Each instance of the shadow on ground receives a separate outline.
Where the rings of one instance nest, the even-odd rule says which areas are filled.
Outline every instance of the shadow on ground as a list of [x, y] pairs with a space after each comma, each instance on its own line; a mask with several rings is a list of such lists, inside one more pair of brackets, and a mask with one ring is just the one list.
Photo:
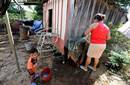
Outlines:
[[[98, 77], [103, 74], [106, 70], [103, 64], [102, 65], [102, 60], [99, 67], [96, 72], [92, 72], [92, 74], [90, 71], [86, 72], [82, 70], [73, 63], [74, 62], [70, 60], [68, 63], [64, 64], [62, 64], [60, 60], [59, 61], [57, 57], [62, 57], [60, 56], [50, 56], [48, 57], [44, 57], [41, 59], [42, 63], [41, 61], [42, 66], [39, 67], [41, 67], [48, 66], [52, 68], [52, 73], [53, 75], [51, 81], [45, 84], [46, 85], [94, 85], [94, 81], [95, 83], [96, 79], [100, 78]], [[103, 60], [103, 59], [104, 58], [100, 59]]]
[[[60, 60], [57, 59], [61, 57], [62, 56], [53, 56], [53, 53], [50, 53], [46, 55], [48, 56], [41, 56], [40, 59], [39, 64], [40, 62], [39, 68], [41, 69], [46, 66], [50, 67], [52, 70], [52, 78], [49, 82], [42, 84], [45, 85], [94, 85], [94, 83], [99, 77], [101, 75], [106, 71], [105, 67], [102, 63], [103, 60], [104, 62], [105, 57], [102, 57], [100, 64], [100, 66], [97, 70], [96, 72], [92, 72], [91, 76], [88, 72], [85, 72], [78, 67], [73, 64], [71, 60], [71, 63], [63, 64], [62, 64]], [[28, 57], [28, 53], [26, 52], [24, 44], [26, 42], [21, 42], [17, 40], [18, 42], [16, 43], [15, 41], [15, 44], [17, 51], [18, 56], [21, 70], [23, 71], [21, 72], [17, 72], [15, 57], [13, 55], [10, 51], [9, 45], [9, 41], [6, 45], [5, 41], [7, 42], [7, 37], [0, 37], [1, 39], [0, 40], [4, 42], [2, 42], [0, 43], [1, 47], [0, 48], [4, 48], [7, 50], [1, 50], [0, 53], [0, 85], [30, 85], [30, 82], [28, 72], [26, 70], [26, 65]], [[32, 38], [30, 38], [33, 43], [33, 41], [35, 39]], [[6, 40], [4, 40], [5, 38]]]

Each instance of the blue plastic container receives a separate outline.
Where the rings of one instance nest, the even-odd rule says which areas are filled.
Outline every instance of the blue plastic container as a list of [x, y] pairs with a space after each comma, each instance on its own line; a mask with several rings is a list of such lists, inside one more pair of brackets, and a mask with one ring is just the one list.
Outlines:
[[34, 82], [32, 83], [30, 84], [32, 85], [38, 85]]

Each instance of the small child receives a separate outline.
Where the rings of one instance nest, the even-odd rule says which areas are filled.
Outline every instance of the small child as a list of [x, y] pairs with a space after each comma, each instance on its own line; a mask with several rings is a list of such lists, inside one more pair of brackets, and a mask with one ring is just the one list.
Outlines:
[[29, 73], [31, 78], [31, 82], [33, 82], [35, 78], [37, 65], [37, 62], [39, 54], [37, 49], [36, 48], [32, 48], [30, 51], [29, 58], [27, 64], [27, 69]]

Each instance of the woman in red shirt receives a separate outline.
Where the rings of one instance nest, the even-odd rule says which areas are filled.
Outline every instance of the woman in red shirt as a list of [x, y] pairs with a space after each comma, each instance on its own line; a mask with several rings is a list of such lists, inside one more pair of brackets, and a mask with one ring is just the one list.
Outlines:
[[91, 62], [91, 58], [94, 58], [94, 64], [93, 68], [95, 72], [96, 71], [96, 67], [98, 63], [100, 58], [106, 47], [106, 43], [108, 39], [109, 41], [110, 37], [110, 33], [109, 29], [103, 22], [103, 21], [105, 17], [103, 14], [98, 13], [98, 14], [95, 15], [94, 19], [94, 23], [90, 25], [90, 27], [86, 30], [85, 34], [86, 36], [91, 33], [90, 38], [90, 43], [89, 48], [87, 54], [87, 58], [85, 66], [80, 65], [82, 66], [79, 67], [85, 71], [87, 71], [87, 67], [90, 63]]

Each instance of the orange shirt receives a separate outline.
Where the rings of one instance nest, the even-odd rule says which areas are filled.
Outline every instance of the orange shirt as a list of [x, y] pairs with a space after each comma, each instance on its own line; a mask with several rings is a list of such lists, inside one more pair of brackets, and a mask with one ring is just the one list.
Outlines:
[[31, 69], [35, 74], [36, 70], [36, 64], [34, 64], [31, 62], [32, 58], [33, 57], [29, 57], [27, 64], [27, 68], [28, 70]]

